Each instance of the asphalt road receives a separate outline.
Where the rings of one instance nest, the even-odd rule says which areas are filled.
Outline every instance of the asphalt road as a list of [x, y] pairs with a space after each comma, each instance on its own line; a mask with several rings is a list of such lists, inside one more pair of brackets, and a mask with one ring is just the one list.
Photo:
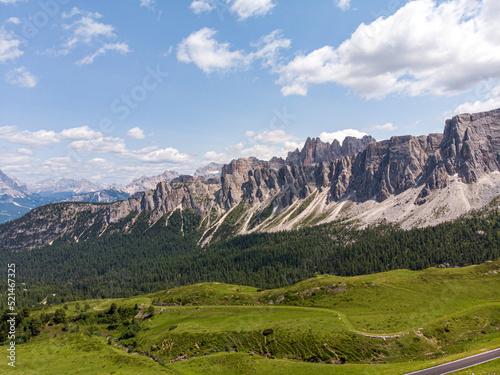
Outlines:
[[405, 375], [442, 375], [452, 373], [456, 371], [480, 364], [486, 362], [496, 359], [500, 358], [500, 348], [486, 352], [476, 355], [452, 362], [430, 368], [410, 373]]

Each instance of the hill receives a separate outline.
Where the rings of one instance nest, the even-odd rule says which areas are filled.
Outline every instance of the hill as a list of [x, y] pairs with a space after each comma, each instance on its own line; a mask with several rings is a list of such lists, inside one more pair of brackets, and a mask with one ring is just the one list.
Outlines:
[[[292, 371], [308, 374], [357, 374], [361, 373], [402, 374], [461, 357], [500, 345], [500, 260], [477, 266], [454, 269], [430, 269], [414, 272], [402, 270], [357, 277], [318, 276], [288, 287], [271, 290], [215, 283], [199, 284], [126, 299], [104, 299], [74, 302], [30, 312], [21, 325], [27, 340], [36, 319], [43, 325], [41, 331], [26, 344], [18, 345], [18, 369], [27, 374], [45, 371], [52, 373], [132, 373], [165, 373], [169, 374], [224, 373], [242, 374], [252, 372], [283, 374]], [[496, 369], [497, 361], [481, 366], [485, 369]]]

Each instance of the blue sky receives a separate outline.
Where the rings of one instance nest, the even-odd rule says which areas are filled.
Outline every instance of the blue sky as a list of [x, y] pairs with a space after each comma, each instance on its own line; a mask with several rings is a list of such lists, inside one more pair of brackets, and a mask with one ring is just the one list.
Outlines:
[[45, 178], [84, 178], [105, 183], [125, 183], [142, 175], [156, 175], [167, 169], [188, 173], [210, 162], [229, 162], [232, 158], [254, 156], [264, 159], [283, 155], [301, 145], [307, 137], [320, 137], [325, 140], [367, 133], [379, 140], [406, 134], [417, 135], [443, 131], [444, 120], [456, 113], [481, 111], [500, 107], [500, 31], [496, 24], [500, 16], [500, 2], [493, 0], [406, 1], [402, 0], [202, 0], [190, 1], [128, 0], [88, 1], [67, 0], [0, 0], [0, 170], [29, 184]]

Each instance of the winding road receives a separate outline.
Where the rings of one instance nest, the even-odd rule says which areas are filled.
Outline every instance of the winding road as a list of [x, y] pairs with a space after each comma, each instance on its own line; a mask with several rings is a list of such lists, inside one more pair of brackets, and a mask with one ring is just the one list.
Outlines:
[[472, 356], [448, 363], [426, 369], [406, 374], [407, 375], [441, 375], [448, 374], [470, 367], [493, 360], [500, 358], [500, 348]]

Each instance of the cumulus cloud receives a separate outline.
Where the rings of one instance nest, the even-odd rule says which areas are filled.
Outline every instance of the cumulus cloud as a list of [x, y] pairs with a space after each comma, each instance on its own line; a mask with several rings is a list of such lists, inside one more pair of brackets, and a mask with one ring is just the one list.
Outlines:
[[195, 14], [200, 14], [205, 12], [209, 12], [215, 9], [215, 5], [213, 1], [211, 0], [195, 0], [190, 4], [190, 8], [192, 9]]
[[275, 5], [272, 0], [234, 0], [229, 2], [230, 4], [230, 11], [236, 14], [240, 20], [244, 20], [250, 17], [255, 16], [263, 16], [269, 13], [273, 9]]
[[215, 71], [227, 71], [236, 68], [242, 68], [248, 66], [251, 60], [241, 51], [231, 51], [229, 43], [222, 43], [218, 42], [213, 38], [216, 33], [215, 29], [205, 28], [201, 29], [201, 30], [194, 32], [179, 44], [177, 54], [177, 59], [182, 62], [189, 63], [193, 63], [206, 73], [209, 74]]
[[233, 159], [244, 157], [246, 158], [252, 156], [264, 160], [268, 160], [274, 157], [286, 157], [287, 153], [301, 147], [304, 142], [298, 141], [297, 137], [282, 130], [272, 130], [253, 131], [249, 130], [244, 133], [245, 138], [245, 142], [240, 142], [225, 148], [223, 152], [210, 151], [204, 154], [203, 160], [213, 162], [222, 163], [226, 163]]
[[222, 163], [222, 164], [226, 163], [230, 161], [230, 157], [225, 153], [218, 153], [214, 151], [209, 151], [204, 154], [202, 158], [204, 159], [202, 160], [209, 162]]
[[88, 126], [81, 126], [83, 127], [78, 127], [66, 129], [62, 130], [59, 134], [60, 139], [78, 140], [88, 140], [98, 138], [103, 136], [102, 132], [95, 131]]
[[0, 128], [0, 139], [4, 139], [11, 143], [19, 144], [37, 147], [42, 147], [57, 143], [61, 142], [58, 136], [54, 131], [39, 130], [41, 131], [32, 132], [24, 130], [25, 131], [21, 131], [15, 126], [4, 126]]
[[18, 3], [28, 1], [26, 0], [0, 0], [0, 3], [7, 4], [16, 4]]
[[58, 143], [62, 140], [88, 140], [102, 137], [102, 133], [93, 130], [87, 126], [65, 129], [58, 133], [54, 131], [41, 130], [33, 132], [26, 130], [20, 130], [15, 126], [4, 126], [0, 128], [0, 139], [4, 139], [11, 143], [18, 144], [27, 145], [35, 147], [43, 147]]
[[134, 139], [143, 139], [146, 137], [143, 130], [142, 129], [138, 127], [134, 127], [126, 132], [126, 136], [129, 138]]
[[38, 78], [27, 70], [24, 66], [20, 66], [22, 67], [11, 69], [5, 74], [5, 78], [8, 83], [21, 87], [26, 88], [32, 88], [36, 86], [38, 82]]
[[182, 41], [178, 46], [177, 55], [177, 59], [182, 62], [189, 63], [193, 63], [206, 73], [209, 74], [215, 71], [226, 72], [231, 70], [244, 69], [248, 68], [253, 61], [258, 60], [262, 61], [263, 66], [270, 67], [274, 69], [277, 65], [279, 49], [289, 48], [291, 41], [283, 37], [280, 30], [276, 30], [263, 37], [256, 43], [251, 45], [258, 49], [254, 52], [246, 52], [242, 50], [231, 50], [230, 44], [226, 42], [218, 42], [214, 37], [216, 33], [215, 29], [205, 28], [193, 33]]
[[322, 132], [320, 135], [320, 139], [324, 142], [328, 142], [332, 144], [333, 140], [337, 140], [341, 144], [345, 138], [349, 136], [350, 137], [361, 138], [364, 136], [368, 135], [367, 133], [354, 129], [345, 129], [338, 131], [329, 133], [327, 132]]
[[287, 64], [281, 67], [278, 82], [282, 87], [283, 95], [305, 95], [312, 84], [336, 83], [349, 88], [356, 94], [369, 99], [380, 99], [390, 94], [397, 94], [410, 96], [427, 95], [442, 96], [468, 91], [484, 79], [500, 79], [500, 33], [496, 21], [500, 15], [500, 7], [496, 0], [454, 0], [437, 3], [432, 0], [416, 0], [408, 2], [393, 15], [379, 18], [370, 24], [361, 24], [353, 34], [337, 48], [330, 46], [325, 46], [306, 54], [300, 54]]
[[474, 100], [466, 102], [458, 106], [454, 109], [450, 115], [455, 115], [465, 113], [474, 113], [492, 110], [495, 109], [500, 108], [500, 85], [497, 85], [486, 92], [487, 97], [483, 100]]
[[93, 153], [99, 153], [112, 154], [119, 158], [126, 159], [135, 159], [143, 162], [156, 163], [166, 162], [177, 163], [187, 162], [190, 161], [190, 156], [181, 152], [174, 148], [157, 149], [159, 148], [157, 146], [149, 147], [139, 150], [128, 150], [124, 140], [120, 138], [106, 137], [100, 137], [92, 140], [81, 140], [70, 143], [69, 148], [75, 151], [88, 154]]
[[13, 60], [17, 58], [23, 54], [23, 52], [20, 48], [20, 40], [16, 39], [11, 33], [7, 31], [0, 27], [0, 63], [4, 63], [9, 60]]

